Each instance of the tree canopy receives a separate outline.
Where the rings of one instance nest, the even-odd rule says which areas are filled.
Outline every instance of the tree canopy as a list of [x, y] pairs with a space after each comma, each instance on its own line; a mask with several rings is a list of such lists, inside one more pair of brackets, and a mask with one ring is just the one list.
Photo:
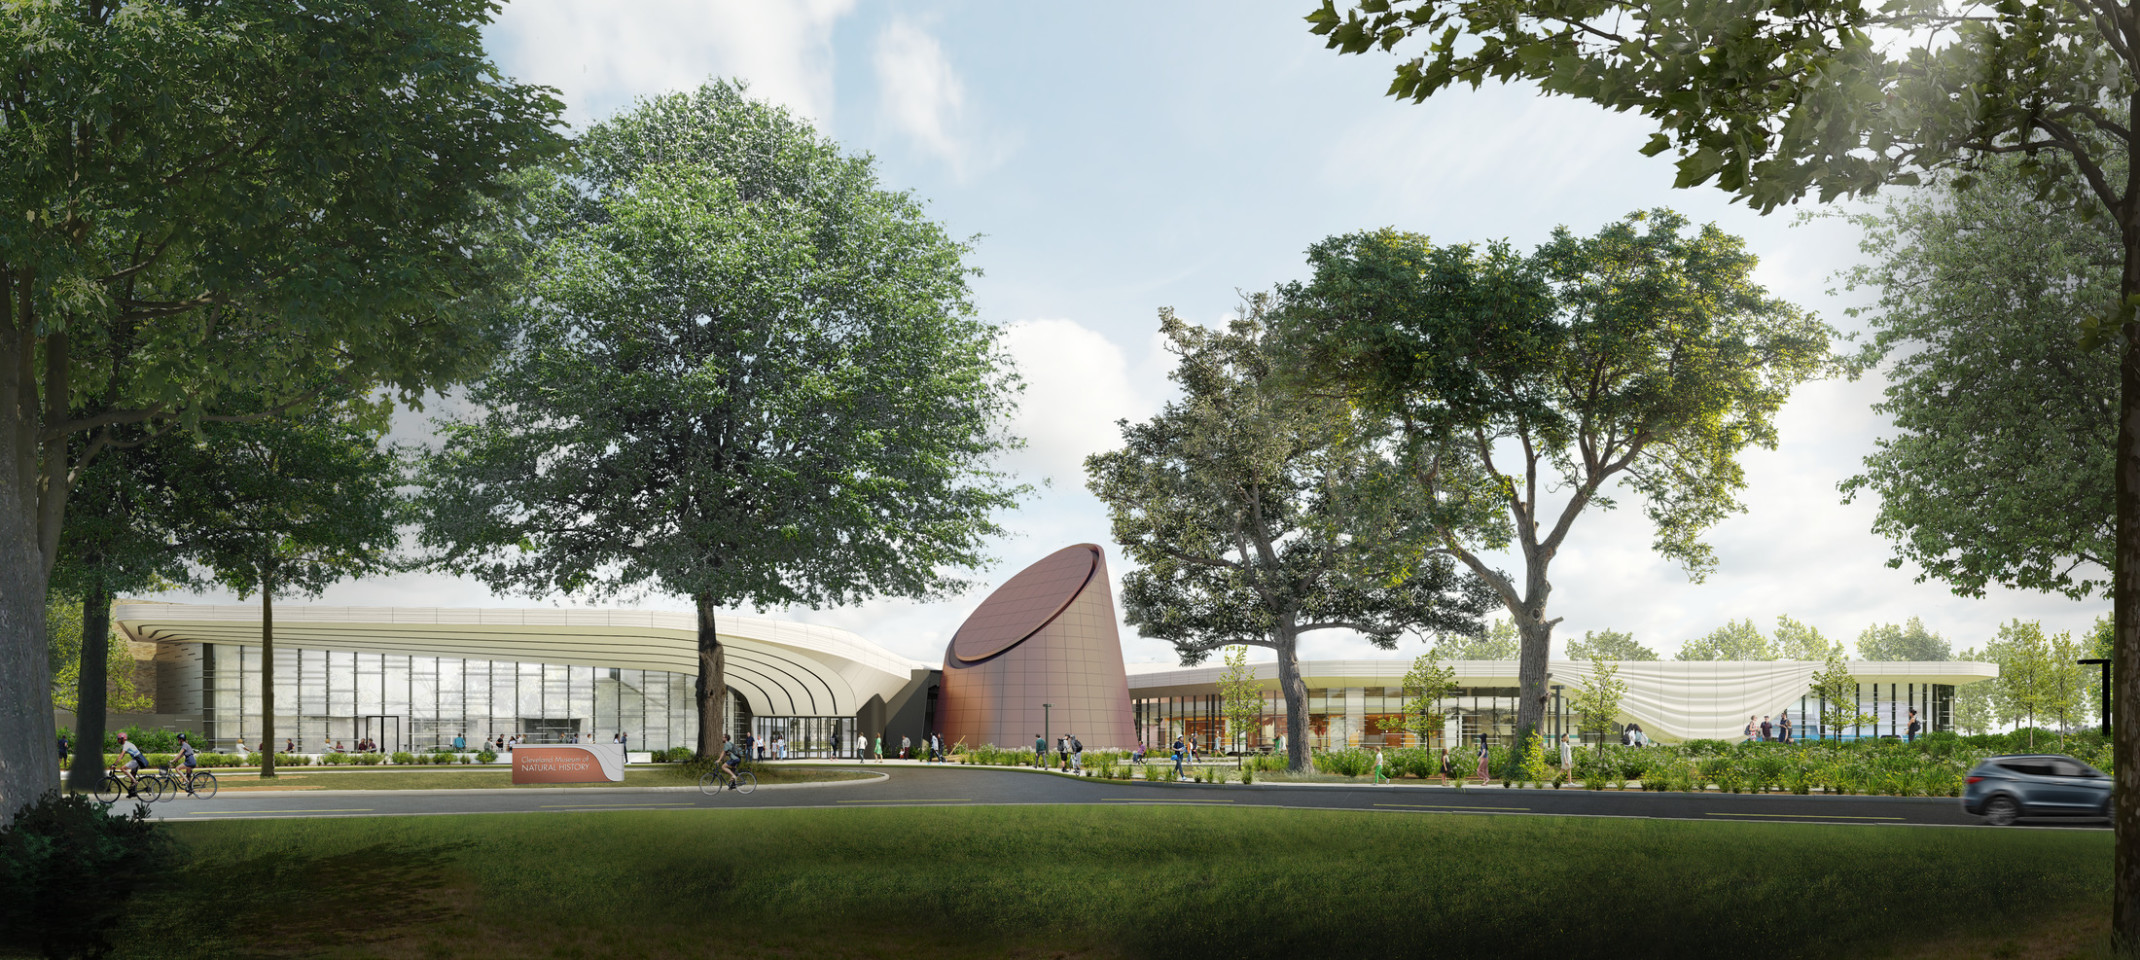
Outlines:
[[[1703, 532], [1740, 507], [1742, 448], [1776, 444], [1775, 414], [1794, 386], [1827, 370], [1830, 330], [1816, 318], [1770, 295], [1750, 277], [1756, 262], [1740, 241], [1709, 225], [1687, 233], [1687, 220], [1666, 209], [1630, 215], [1585, 238], [1562, 227], [1529, 257], [1504, 244], [1436, 246], [1423, 236], [1387, 230], [1332, 237], [1309, 248], [1312, 279], [1285, 287], [1279, 331], [1295, 375], [1352, 403], [1367, 427], [1395, 438], [1400, 466], [1432, 506], [1433, 550], [1457, 559], [1491, 587], [1520, 633], [1519, 736], [1541, 722], [1552, 626], [1550, 564], [1587, 508], [1611, 509], [1622, 491], [1638, 499], [1652, 522], [1654, 548], [1700, 578], [1715, 562]], [[1511, 546], [1525, 567], [1514, 575], [1493, 568], [1481, 554]]]
[[1913, 617], [1904, 624], [1875, 624], [1866, 628], [1859, 636], [1856, 643], [1859, 658], [1872, 661], [1946, 661], [1954, 659], [1950, 646], [1945, 639], [1927, 629], [1919, 618]]
[[2117, 430], [2117, 355], [2084, 347], [2077, 321], [2115, 299], [2123, 254], [2117, 227], [2106, 218], [2078, 219], [2068, 205], [2039, 194], [2037, 179], [2021, 171], [2022, 159], [2002, 158], [1985, 163], [1972, 188], [1954, 189], [1951, 178], [1851, 218], [1866, 231], [1860, 246], [1867, 259], [1844, 274], [1849, 286], [1877, 291], [1877, 304], [1859, 311], [1873, 331], [1860, 362], [1884, 365], [1885, 399], [1873, 409], [1893, 420], [1894, 430], [1864, 462], [1866, 470], [1842, 483], [1846, 501], [1866, 492], [1879, 498], [1874, 530], [1895, 544], [1890, 567], [1909, 563], [1963, 595], [1980, 597], [1989, 584], [2088, 598], [2107, 589], [2115, 539], [2113, 455]]
[[992, 516], [1021, 495], [991, 464], [1015, 442], [1004, 432], [1018, 385], [992, 326], [973, 315], [963, 244], [946, 235], [910, 195], [882, 187], [869, 157], [850, 155], [782, 108], [749, 98], [738, 84], [718, 83], [640, 102], [586, 132], [572, 165], [536, 170], [519, 253], [525, 279], [500, 308], [523, 337], [469, 397], [479, 414], [438, 425], [438, 446], [421, 471], [421, 541], [439, 565], [506, 590], [600, 596], [645, 589], [691, 599], [700, 612], [700, 751], [717, 751], [726, 671], [714, 617], [718, 607], [846, 604], [877, 596], [936, 598], [964, 588], [961, 573], [985, 563], [984, 542], [1001, 531]]
[[1582, 639], [1569, 641], [1567, 649], [1568, 658], [1575, 660], [1631, 661], [1655, 661], [1660, 659], [1658, 653], [1636, 642], [1630, 634], [1621, 631], [1606, 630], [1602, 631], [1586, 631]]
[[[2115, 297], [2079, 320], [2086, 341], [2115, 343], [2121, 372], [2112, 463], [2140, 463], [2140, 187], [2133, 176], [2134, 116], [2140, 116], [2140, 17], [2118, 4], [2014, 2], [1968, 7], [1917, 0], [1770, 0], [1657, 4], [1623, 0], [1572, 5], [1534, 0], [1362, 0], [1340, 16], [1334, 0], [1325, 0], [1307, 19], [1340, 52], [1392, 51], [1419, 35], [1428, 49], [1399, 64], [1388, 93], [1419, 100], [1459, 84], [1518, 81], [1652, 119], [1659, 127], [1642, 152], [1678, 155], [1677, 187], [1712, 183], [1764, 213], [1816, 192], [1823, 200], [1869, 194], [1888, 184], [1918, 184], [1928, 172], [1956, 169], [1960, 186], [1991, 158], [2015, 155], [2040, 194], [2073, 213], [2065, 223], [2106, 214], [2119, 230], [2121, 271]], [[2140, 676], [2140, 486], [2121, 473], [2113, 492], [2116, 538], [2111, 576], [2118, 676]], [[2117, 768], [2113, 952], [2140, 958], [2140, 763]], [[2052, 546], [2085, 540], [2071, 535], [2043, 544], [2039, 525], [1989, 551], [1959, 572], [2035, 574]], [[2119, 756], [2140, 756], [2140, 724], [2115, 727]], [[2120, 682], [2117, 711], [2140, 716], [2140, 684]]]
[[257, 594], [262, 605], [260, 703], [261, 777], [275, 776], [276, 708], [273, 603], [277, 597], [313, 597], [341, 579], [394, 571], [406, 505], [400, 490], [405, 480], [402, 459], [381, 445], [387, 422], [385, 405], [347, 398], [340, 403], [321, 403], [302, 416], [220, 426], [167, 452], [175, 492], [172, 528], [188, 559], [242, 598]]
[[1270, 299], [1256, 295], [1223, 331], [1196, 327], [1163, 310], [1160, 330], [1180, 362], [1171, 375], [1184, 394], [1147, 422], [1122, 424], [1124, 447], [1087, 457], [1088, 486], [1109, 510], [1114, 538], [1138, 567], [1123, 576], [1124, 618], [1146, 636], [1172, 642], [1185, 665], [1200, 662], [1219, 647], [1242, 643], [1276, 651], [1280, 689], [1287, 702], [1287, 748], [1292, 769], [1311, 769], [1306, 702], [1296, 646], [1300, 633], [1348, 629], [1389, 650], [1405, 632], [1476, 633], [1478, 615], [1490, 601], [1474, 578], [1463, 577], [1449, 558], [1420, 550], [1429, 504], [1356, 429], [1342, 401], [1299, 391], [1281, 375], [1267, 334]]
[[8, 360], [0, 365], [0, 447], [13, 467], [0, 477], [0, 816], [56, 783], [41, 615], [71, 489], [82, 473], [129, 425], [184, 425], [270, 415], [305, 404], [323, 373], [352, 390], [385, 383], [409, 397], [479, 371], [497, 338], [469, 309], [495, 277], [496, 260], [471, 234], [507, 193], [506, 172], [552, 152], [563, 143], [551, 128], [562, 108], [548, 90], [503, 79], [483, 53], [481, 29], [495, 10], [487, 0], [396, 3], [239, 1], [214, 3], [10, 4], [0, 29], [0, 183], [0, 325]]
[[1482, 636], [1459, 632], [1437, 635], [1432, 639], [1431, 654], [1438, 660], [1516, 660], [1519, 654], [1518, 636], [1514, 625], [1506, 619], [1491, 620]]
[[1675, 655], [1674, 660], [1685, 661], [1719, 660], [1724, 661], [1764, 661], [1777, 659], [1776, 647], [1750, 618], [1728, 622], [1704, 636], [1686, 641]]

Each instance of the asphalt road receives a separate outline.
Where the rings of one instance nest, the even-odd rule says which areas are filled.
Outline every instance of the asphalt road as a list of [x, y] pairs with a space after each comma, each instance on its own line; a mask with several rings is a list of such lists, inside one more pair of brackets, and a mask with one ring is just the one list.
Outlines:
[[[1981, 821], [1963, 813], [1958, 800], [1946, 798], [1822, 797], [1485, 788], [1266, 784], [1252, 786], [1151, 783], [1076, 779], [1037, 772], [889, 764], [867, 768], [888, 775], [884, 780], [764, 787], [747, 797], [730, 792], [709, 797], [689, 788], [563, 788], [557, 789], [226, 792], [210, 800], [179, 797], [151, 806], [152, 816], [171, 821], [305, 817], [345, 817], [711, 808], [795, 808], [840, 809], [874, 806], [950, 806], [1028, 804], [1227, 805], [1413, 813], [1635, 817], [1720, 821], [1822, 822], [1873, 825], [1978, 826]], [[2107, 820], [2058, 819], [2027, 822], [2031, 825], [2104, 829]]]

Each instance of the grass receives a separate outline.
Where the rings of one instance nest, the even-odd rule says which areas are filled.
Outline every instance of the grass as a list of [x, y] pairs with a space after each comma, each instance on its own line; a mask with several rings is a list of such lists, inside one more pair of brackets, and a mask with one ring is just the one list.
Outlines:
[[[268, 790], [375, 790], [567, 787], [645, 787], [697, 785], [697, 776], [678, 763], [627, 768], [624, 783], [550, 784], [513, 785], [509, 767], [481, 767], [316, 769], [297, 767], [270, 780], [216, 771], [221, 792]], [[856, 779], [875, 775], [851, 769], [760, 765], [752, 768], [762, 784], [816, 782]]]
[[2094, 956], [2107, 934], [2111, 836], [2097, 831], [1939, 829], [1207, 808], [1038, 806], [838, 810], [715, 810], [189, 823], [174, 826], [187, 862], [130, 914], [146, 930], [175, 926], [183, 939], [132, 940], [121, 956], [532, 957], [1364, 957], [1429, 956], [1560, 957]]

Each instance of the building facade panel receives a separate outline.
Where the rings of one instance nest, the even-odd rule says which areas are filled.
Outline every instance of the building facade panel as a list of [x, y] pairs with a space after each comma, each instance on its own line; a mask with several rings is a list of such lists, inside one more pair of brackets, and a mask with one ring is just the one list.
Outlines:
[[[1094, 544], [1081, 544], [1053, 553], [1010, 579], [978, 607], [947, 645], [937, 717], [939, 728], [947, 742], [1012, 746], [1029, 745], [1036, 736], [1076, 735], [1089, 749], [1127, 747], [1135, 742], [1134, 721], [1120, 649], [1110, 583], [1102, 551]], [[1050, 610], [1052, 615], [1036, 619], [1033, 612]]]

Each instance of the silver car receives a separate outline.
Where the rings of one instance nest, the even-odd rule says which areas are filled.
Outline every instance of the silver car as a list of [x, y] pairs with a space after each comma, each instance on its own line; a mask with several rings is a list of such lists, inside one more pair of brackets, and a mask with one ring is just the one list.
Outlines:
[[2070, 757], [2058, 755], [2019, 755], [1991, 757], [1978, 764], [1967, 776], [1961, 803], [1966, 813], [1983, 816], [1990, 825], [2006, 826], [2023, 817], [2069, 816], [2109, 817], [2112, 780], [2106, 775]]

